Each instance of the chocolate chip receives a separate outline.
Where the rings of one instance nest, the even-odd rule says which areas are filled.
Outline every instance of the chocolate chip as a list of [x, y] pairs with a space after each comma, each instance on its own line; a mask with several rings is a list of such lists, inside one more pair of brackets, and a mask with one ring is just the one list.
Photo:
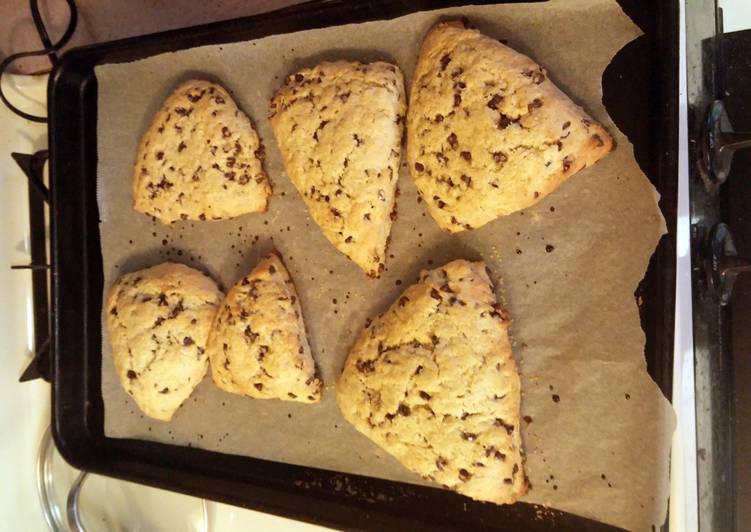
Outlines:
[[261, 383], [254, 383], [254, 387], [259, 391], [261, 391], [263, 388], [263, 384]]
[[442, 297], [438, 291], [434, 288], [432, 288], [430, 294], [431, 298], [435, 299], [439, 301], [442, 301]]
[[504, 419], [496, 418], [494, 422], [494, 425], [498, 427], [503, 427], [507, 432], [510, 436], [512, 434], [514, 430], [514, 426], [510, 424], [505, 423]]
[[569, 121], [565, 121], [562, 126], [562, 130], [565, 130], [569, 128], [571, 124], [571, 122]]
[[545, 80], [545, 76], [541, 69], [539, 70], [526, 70], [522, 72], [523, 75], [532, 79], [534, 83], [539, 85]]
[[497, 125], [498, 129], [502, 130], [507, 128], [510, 125], [519, 121], [519, 119], [513, 119], [508, 116], [504, 114], [501, 114]]
[[269, 265], [269, 269], [268, 270], [270, 274], [274, 274], [276, 271], [276, 269], [273, 264], [271, 265]]
[[592, 136], [593, 139], [596, 143], [598, 147], [600, 147], [604, 146], [604, 142], [602, 138], [598, 135], [596, 134]]
[[118, 315], [116, 306], [115, 308], [114, 306], [110, 311], [110, 314], [114, 316], [116, 316]]
[[415, 169], [419, 172], [425, 171], [424, 170], [424, 165], [419, 162], [416, 162], [414, 165]]
[[562, 165], [564, 173], [565, 172], [566, 172], [570, 169], [572, 164], [572, 160], [567, 157], [565, 158], [564, 159]]
[[177, 317], [178, 315], [184, 311], [183, 302], [181, 299], [173, 308], [169, 314], [167, 319], [173, 319]]
[[156, 159], [158, 160], [162, 160], [164, 157], [164, 153], [163, 151], [160, 151], [156, 152]]
[[454, 149], [454, 150], [458, 148], [458, 140], [456, 135], [453, 131], [447, 138], [447, 141], [452, 149]]
[[259, 334], [253, 332], [250, 326], [249, 325], [245, 327], [244, 334], [247, 339], [248, 338], [251, 343], [255, 342], [259, 336]]
[[187, 336], [183, 338], [183, 345], [185, 346], [189, 346], [194, 344], [194, 340], [191, 337]]
[[435, 123], [439, 123], [443, 122], [444, 118], [445, 117], [441, 114], [437, 114], [434, 118]]
[[463, 468], [459, 470], [459, 476], [460, 480], [465, 481], [469, 480], [472, 476], [466, 469]]
[[500, 104], [504, 97], [499, 94], [495, 94], [487, 103], [487, 107], [491, 109], [496, 110], [498, 109], [498, 104]]
[[175, 109], [175, 113], [179, 115], [180, 116], [189, 116], [192, 112], [192, 108], [185, 109], [187, 108], [178, 107], [176, 108]]
[[398, 303], [400, 307], [403, 307], [408, 303], [409, 299], [408, 297], [404, 296], [400, 297], [400, 298]]
[[431, 343], [435, 346], [439, 344], [439, 339], [436, 335], [432, 334], [430, 338], [431, 339]]
[[440, 61], [440, 65], [441, 71], [445, 71], [447, 67], [451, 60], [451, 58], [450, 54], [446, 54], [441, 57]]
[[228, 127], [224, 126], [222, 129], [222, 135], [225, 139], [226, 138], [230, 137], [231, 133], [231, 132]]
[[462, 98], [460, 94], [455, 92], [454, 97], [453, 107], [458, 107], [461, 103], [462, 102]]
[[375, 372], [374, 360], [359, 360], [355, 364], [357, 369], [360, 373], [367, 374]]
[[166, 387], [159, 391], [160, 394], [168, 394], [170, 390], [168, 389], [170, 388]]
[[446, 465], [448, 465], [448, 461], [444, 458], [440, 456], [436, 459], [435, 465], [436, 464], [437, 469], [442, 470], [443, 470]]
[[398, 414], [406, 417], [411, 415], [411, 409], [406, 405], [402, 403], [403, 404], [400, 404], [397, 410]]
[[513, 484], [513, 480], [510, 478], [504, 478], [504, 483], [509, 485]]
[[427, 401], [431, 399], [431, 395], [426, 392], [421, 390], [420, 392], [419, 390], [419, 394], [421, 398]]
[[469, 441], [474, 441], [477, 437], [477, 435], [473, 433], [463, 432], [462, 430], [461, 435], [462, 439]]
[[494, 152], [493, 154], [493, 158], [494, 162], [499, 163], [506, 162], [507, 160], [507, 156], [502, 152]]
[[467, 151], [462, 151], [460, 154], [462, 158], [469, 162], [470, 161], [472, 160], [472, 156], [471, 152]]
[[549, 245], [546, 245], [545, 249], [547, 253], [551, 253], [555, 249], [553, 245], [547, 244]]
[[127, 373], [127, 378], [131, 380], [136, 379], [137, 379], [137, 375], [135, 371], [131, 370], [128, 370]]
[[530, 113], [535, 109], [541, 108], [543, 105], [542, 99], [537, 98], [528, 104], [528, 112], [531, 112]]
[[214, 100], [216, 104], [225, 104], [225, 100], [222, 96], [218, 95], [214, 97]]
[[414, 375], [418, 375], [422, 373], [423, 369], [424, 369], [422, 365], [419, 365], [415, 370]]
[[303, 81], [304, 80], [304, 76], [302, 74], [298, 73], [294, 75], [294, 78], [295, 82], [299, 83]]
[[194, 103], [200, 100], [204, 93], [203, 91], [199, 94], [194, 94], [188, 93], [187, 96], [190, 102]]
[[184, 150], [187, 146], [186, 146], [185, 142], [181, 141], [177, 148], [178, 152], [180, 152]]
[[557, 394], [553, 394], [552, 396], [552, 400], [556, 403], [560, 402], [560, 396]]

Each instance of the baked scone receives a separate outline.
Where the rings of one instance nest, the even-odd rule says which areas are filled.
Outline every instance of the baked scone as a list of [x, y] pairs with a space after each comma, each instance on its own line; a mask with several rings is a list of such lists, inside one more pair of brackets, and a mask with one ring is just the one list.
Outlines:
[[271, 101], [271, 124], [282, 155], [286, 172], [302, 196], [314, 221], [318, 224], [328, 240], [372, 277], [377, 277], [384, 267], [386, 247], [395, 211], [395, 190], [397, 182], [405, 111], [405, 93], [402, 72], [394, 65], [382, 62], [363, 64], [355, 62], [339, 61], [320, 65], [290, 75]]
[[596, 123], [549, 80], [544, 69], [529, 58], [459, 22], [442, 22], [431, 28], [422, 45], [411, 88], [408, 122], [408, 158], [410, 171], [431, 214], [443, 230], [454, 232], [477, 228], [497, 218], [531, 206], [553, 191], [565, 180], [583, 168], [593, 164], [612, 150], [613, 140], [603, 127]]
[[155, 217], [165, 224], [180, 220], [215, 220], [235, 217], [244, 214], [265, 211], [271, 190], [268, 178], [263, 168], [264, 149], [249, 119], [237, 106], [226, 90], [218, 84], [199, 80], [191, 80], [182, 84], [169, 96], [144, 135], [140, 144], [133, 175], [133, 197], [135, 210]]
[[457, 260], [437, 269], [422, 272], [418, 283], [406, 289], [388, 311], [365, 328], [350, 353], [337, 386], [337, 400], [344, 417], [360, 431], [391, 454], [409, 469], [448, 488], [475, 499], [499, 503], [512, 503], [526, 492], [527, 486], [523, 469], [520, 428], [520, 381], [507, 333], [509, 318], [496, 300], [484, 263]]
[[215, 318], [210, 335], [207, 349], [211, 363], [213, 380], [218, 387], [226, 391], [260, 399], [279, 399], [309, 403], [318, 402], [321, 396], [322, 381], [318, 375], [308, 342], [300, 304], [294, 285], [283, 263], [275, 253], [271, 253], [231, 289]]
[[212, 321], [223, 296], [212, 279], [201, 272], [180, 264], [164, 263], [153, 267], [124, 275], [117, 280], [110, 289], [105, 308], [106, 324], [115, 367], [122, 386], [147, 416], [164, 421], [169, 421], [177, 409], [190, 395], [206, 374], [209, 363], [205, 348]]

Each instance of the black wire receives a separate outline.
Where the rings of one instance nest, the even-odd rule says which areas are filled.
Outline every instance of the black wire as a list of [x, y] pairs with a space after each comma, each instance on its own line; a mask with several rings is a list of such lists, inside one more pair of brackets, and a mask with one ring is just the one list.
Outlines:
[[43, 50], [32, 51], [13, 54], [4, 59], [0, 64], [0, 100], [15, 114], [27, 120], [34, 122], [43, 123], [47, 122], [47, 118], [30, 114], [23, 111], [14, 106], [7, 98], [3, 92], [2, 87], [2, 77], [8, 67], [17, 60], [27, 57], [48, 55], [54, 64], [57, 59], [55, 52], [59, 50], [67, 44], [72, 37], [76, 28], [78, 16], [75, 0], [66, 0], [70, 11], [70, 17], [68, 25], [62, 37], [54, 44], [52, 44], [47, 33], [38, 10], [37, 0], [30, 0], [30, 5], [35, 24], [39, 33], [40, 38], [45, 46]]
[[[48, 34], [40, 13], [37, 0], [30, 0], [30, 7], [33, 21], [43, 45], [45, 49], [52, 48], [53, 45]], [[48, 54], [50, 60], [54, 65], [58, 59], [57, 55], [53, 50]]]

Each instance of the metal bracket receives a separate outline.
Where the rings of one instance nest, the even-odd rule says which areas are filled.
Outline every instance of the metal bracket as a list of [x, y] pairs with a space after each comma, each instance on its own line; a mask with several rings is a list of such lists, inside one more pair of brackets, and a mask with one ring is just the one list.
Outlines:
[[31, 263], [26, 265], [12, 265], [11, 269], [17, 270], [26, 269], [31, 271], [35, 346], [34, 358], [18, 380], [24, 382], [40, 378], [49, 382], [51, 377], [50, 354], [50, 323], [48, 297], [48, 278], [51, 268], [47, 261], [46, 224], [45, 219], [45, 204], [49, 204], [49, 190], [44, 181], [44, 169], [48, 156], [48, 150], [41, 150], [32, 155], [16, 153], [10, 154], [28, 178], [30, 245]]
[[715, 192], [729, 175], [735, 151], [745, 148], [751, 148], [751, 132], [735, 132], [729, 119], [722, 100], [715, 100], [710, 104], [701, 129], [698, 151], [699, 157], [698, 165], [703, 180], [708, 191]]
[[725, 223], [719, 223], [714, 226], [709, 233], [705, 245], [705, 254], [703, 264], [708, 286], [710, 291], [722, 306], [727, 305], [730, 301], [734, 284], [738, 275], [745, 272], [751, 272], [751, 259], [739, 256], [729, 228]]

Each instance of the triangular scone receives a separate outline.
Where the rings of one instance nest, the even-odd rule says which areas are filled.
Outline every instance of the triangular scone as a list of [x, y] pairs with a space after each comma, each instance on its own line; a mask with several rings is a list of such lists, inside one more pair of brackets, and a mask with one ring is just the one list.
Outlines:
[[167, 422], [202, 380], [208, 368], [208, 358], [205, 349], [212, 322], [223, 295], [212, 280], [201, 272], [180, 264], [164, 263], [157, 266], [124, 275], [115, 282], [109, 291], [105, 311], [107, 329], [115, 367], [122, 386], [147, 416]]
[[317, 373], [308, 342], [300, 304], [293, 282], [279, 257], [273, 252], [259, 263], [256, 268], [230, 290], [214, 321], [207, 346], [215, 384], [226, 391], [260, 399], [279, 399], [311, 403], [320, 401], [322, 382]]
[[181, 220], [212, 220], [236, 217], [243, 214], [265, 211], [271, 190], [268, 178], [263, 168], [263, 147], [249, 119], [237, 106], [226, 90], [217, 84], [206, 81], [192, 80], [182, 84], [167, 99], [142, 138], [133, 174], [133, 188], [134, 208], [165, 223]]
[[422, 272], [418, 283], [406, 289], [389, 310], [365, 328], [350, 353], [337, 386], [337, 400], [344, 417], [363, 433], [413, 471], [448, 488], [475, 499], [500, 503], [512, 503], [526, 492], [520, 436], [520, 381], [507, 333], [509, 319], [496, 300], [484, 263], [458, 260], [437, 269]]
[[566, 179], [583, 168], [592, 165], [613, 149], [613, 140], [603, 127], [596, 123], [549, 80], [544, 69], [530, 59], [499, 42], [457, 22], [442, 22], [433, 27], [423, 42], [412, 82], [408, 118], [408, 159], [411, 174], [433, 217], [444, 231], [456, 232], [479, 227], [497, 218], [531, 206], [553, 191]]
[[402, 73], [395, 65], [381, 62], [367, 64], [340, 61], [324, 64], [290, 75], [271, 101], [271, 122], [287, 173], [307, 204], [312, 217], [332, 244], [351, 259], [371, 277], [377, 277], [384, 267], [385, 253], [395, 207], [395, 196], [405, 111], [405, 93]]

